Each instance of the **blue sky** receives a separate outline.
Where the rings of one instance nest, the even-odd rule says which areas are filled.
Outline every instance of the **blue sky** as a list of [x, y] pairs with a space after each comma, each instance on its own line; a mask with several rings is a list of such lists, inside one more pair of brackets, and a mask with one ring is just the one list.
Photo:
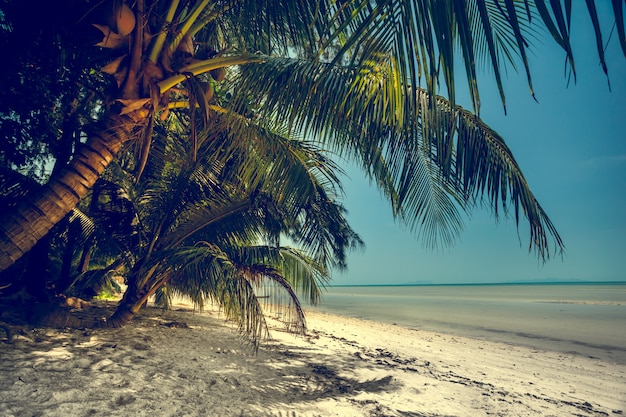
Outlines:
[[[529, 250], [525, 223], [520, 223], [519, 234], [513, 219], [496, 222], [488, 211], [474, 210], [459, 241], [452, 247], [435, 250], [426, 249], [412, 234], [395, 223], [388, 205], [356, 170], [348, 168], [349, 177], [344, 181], [349, 222], [365, 241], [366, 249], [349, 255], [348, 271], [334, 274], [333, 285], [427, 283], [482, 283], [527, 280], [626, 281], [626, 61], [614, 36], [607, 50], [611, 91], [599, 63], [587, 15], [579, 14], [581, 19], [574, 19], [575, 41], [574, 49], [578, 78], [568, 86], [564, 71], [564, 54], [546, 40], [536, 44], [530, 63], [538, 104], [529, 94], [525, 74], [510, 71], [505, 82], [508, 115], [504, 115], [495, 84], [487, 73], [480, 85], [482, 102], [481, 115], [482, 119], [503, 136], [515, 155], [535, 195], [554, 223], [565, 241], [566, 251], [563, 257], [555, 257], [544, 264]], [[459, 98], [460, 104], [468, 106], [470, 101]]]

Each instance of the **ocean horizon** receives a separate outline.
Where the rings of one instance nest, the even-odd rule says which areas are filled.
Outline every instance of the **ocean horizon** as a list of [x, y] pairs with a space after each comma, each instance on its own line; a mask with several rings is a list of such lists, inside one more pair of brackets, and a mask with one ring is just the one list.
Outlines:
[[612, 360], [618, 363], [626, 363], [626, 281], [592, 282], [569, 281], [535, 282], [520, 282], [496, 283], [420, 284], [338, 285], [327, 286], [319, 306], [311, 307], [318, 311], [399, 325], [416, 330], [430, 331], [485, 340], [526, 346], [534, 348], [571, 353]]
[[326, 288], [341, 287], [387, 287], [434, 286], [495, 286], [518, 285], [626, 285], [626, 280], [610, 281], [591, 281], [569, 280], [521, 280], [517, 281], [487, 282], [470, 282], [448, 283], [434, 283], [430, 281], [426, 282], [412, 282], [391, 284], [387, 283], [359, 284], [329, 284], [325, 286]]

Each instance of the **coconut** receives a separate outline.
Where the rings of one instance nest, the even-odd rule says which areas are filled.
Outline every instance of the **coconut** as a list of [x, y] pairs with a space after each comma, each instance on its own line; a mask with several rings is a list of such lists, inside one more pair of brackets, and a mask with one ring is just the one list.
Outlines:
[[211, 76], [215, 81], [220, 82], [224, 80], [226, 75], [226, 69], [222, 67], [223, 68], [218, 68], [210, 71]]
[[134, 30], [136, 23], [136, 19], [134, 13], [128, 5], [124, 3], [115, 12], [114, 16], [117, 32], [121, 35], [125, 36], [130, 34]]
[[177, 53], [184, 57], [193, 57], [195, 53], [193, 41], [192, 37], [188, 34], [186, 34], [182, 39], [177, 49]]
[[209, 81], [205, 82], [203, 82], [202, 85], [204, 89], [204, 95], [207, 102], [211, 101], [214, 95], [214, 89], [213, 84]]

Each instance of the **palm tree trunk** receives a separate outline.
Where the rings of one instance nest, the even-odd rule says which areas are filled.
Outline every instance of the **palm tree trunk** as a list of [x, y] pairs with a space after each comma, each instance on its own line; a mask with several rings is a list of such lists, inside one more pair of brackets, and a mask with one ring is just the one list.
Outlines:
[[153, 269], [147, 271], [139, 267], [133, 271], [128, 279], [128, 286], [121, 301], [120, 301], [116, 310], [112, 316], [106, 321], [106, 327], [121, 327], [131, 321], [137, 314], [147, 303], [149, 298], [161, 287], [169, 281], [169, 277], [156, 279], [154, 274], [155, 270]]
[[131, 284], [128, 287], [122, 299], [119, 303], [116, 310], [110, 318], [106, 320], [105, 327], [121, 327], [130, 322], [145, 305], [154, 291], [149, 291], [144, 287], [140, 287]]
[[77, 273], [80, 274], [84, 273], [88, 270], [91, 258], [91, 253], [95, 246], [95, 239], [89, 239], [83, 246], [81, 257], [79, 263], [77, 267]]
[[89, 137], [87, 142], [77, 150], [76, 155], [68, 165], [52, 177], [42, 189], [29, 195], [23, 202], [4, 215], [0, 221], [0, 271], [5, 270], [33, 247], [57, 223], [67, 215], [87, 193], [121, 148], [124, 143], [132, 137], [133, 133], [138, 126], [137, 122], [127, 115], [109, 115], [103, 128]]

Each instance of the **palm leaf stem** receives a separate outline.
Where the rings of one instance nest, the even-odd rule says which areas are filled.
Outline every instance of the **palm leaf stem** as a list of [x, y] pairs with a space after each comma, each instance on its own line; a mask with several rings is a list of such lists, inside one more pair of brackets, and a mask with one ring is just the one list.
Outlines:
[[197, 224], [194, 228], [186, 232], [176, 240], [169, 244], [170, 247], [175, 247], [183, 243], [187, 239], [196, 233], [209, 226], [210, 225], [223, 220], [228, 217], [235, 215], [244, 211], [252, 206], [251, 200], [245, 200], [229, 208], [229, 210], [222, 212], [219, 216], [213, 217], [202, 223]]
[[[170, 102], [166, 105], [168, 109], [189, 109], [190, 105], [189, 101], [182, 101], [178, 100], [180, 101]], [[231, 110], [227, 109], [219, 105], [213, 104], [209, 104], [208, 108], [216, 112], [221, 113], [228, 113], [233, 111]], [[197, 102], [195, 108], [199, 108], [201, 107]]]
[[162, 95], [168, 90], [186, 79], [191, 75], [196, 76], [210, 71], [216, 69], [228, 66], [249, 64], [262, 62], [262, 59], [255, 55], [246, 54], [226, 56], [199, 61], [191, 64], [181, 69], [180, 73], [161, 81], [157, 85]]
[[185, 35], [187, 35], [189, 30], [197, 19], [198, 17], [208, 5], [210, 0], [201, 0], [196, 3], [194, 7], [186, 18], [183, 24], [179, 30], [178, 35], [173, 38], [169, 46], [170, 51], [173, 53], [178, 47]]
[[151, 46], [149, 54], [149, 60], [156, 64], [159, 56], [164, 46], [166, 38], [168, 33], [167, 28], [169, 28], [172, 22], [180, 1], [181, 0], [171, 0], [162, 28], [162, 29], [157, 36], [155, 42]]
[[226, 4], [218, 11], [214, 10], [209, 13], [205, 14], [205, 16], [197, 20], [189, 30], [188, 33], [191, 36], [193, 36], [203, 29], [210, 23], [216, 19], [219, 15], [224, 13], [232, 7], [228, 4]]

